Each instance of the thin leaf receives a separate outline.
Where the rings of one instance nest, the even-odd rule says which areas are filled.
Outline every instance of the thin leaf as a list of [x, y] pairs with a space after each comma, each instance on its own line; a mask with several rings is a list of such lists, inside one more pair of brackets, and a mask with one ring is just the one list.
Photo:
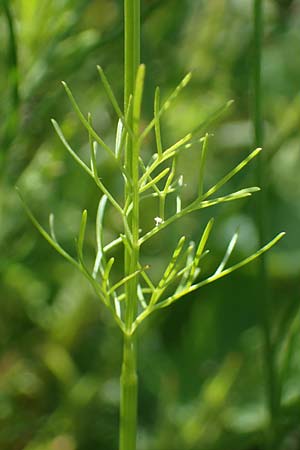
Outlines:
[[252, 193], [256, 192], [260, 190], [258, 187], [250, 187], [232, 193], [225, 196], [216, 198], [217, 199], [202, 201], [197, 199], [180, 211], [166, 220], [158, 227], [154, 228], [140, 238], [139, 241], [140, 245], [141, 245], [160, 231], [168, 226], [172, 223], [190, 213], [198, 210], [203, 209], [219, 204], [245, 198], [252, 195]]
[[172, 272], [175, 266], [182, 251], [186, 238], [185, 236], [182, 236], [179, 240], [175, 249], [173, 253], [170, 261], [166, 269], [165, 270], [163, 275], [158, 285], [158, 288], [162, 288], [168, 279]]
[[176, 163], [174, 159], [172, 163], [171, 171], [166, 181], [165, 188], [164, 186], [163, 193], [166, 195], [169, 191], [169, 189], [173, 181], [175, 174], [175, 167]]
[[164, 301], [156, 305], [153, 309], [158, 309], [167, 307], [175, 301], [187, 294], [194, 291], [199, 289], [199, 288], [216, 281], [219, 279], [224, 277], [237, 270], [250, 263], [256, 259], [271, 248], [278, 242], [282, 239], [285, 234], [284, 232], [278, 234], [275, 238], [263, 247], [253, 254], [227, 269], [223, 270], [222, 272], [213, 275], [200, 282], [189, 287], [181, 292], [170, 297]]
[[63, 81], [62, 83], [74, 109], [77, 115], [81, 122], [94, 139], [95, 139], [104, 150], [106, 150], [109, 155], [113, 157], [113, 159], [116, 159], [114, 153], [111, 149], [100, 137], [90, 125], [86, 118], [85, 118], [78, 105], [72, 93], [67, 84]]
[[159, 165], [176, 155], [180, 150], [185, 149], [184, 145], [191, 137], [190, 133], [183, 138], [178, 141], [173, 145], [164, 151], [162, 157], [158, 159], [158, 155], [156, 153], [156, 157], [154, 160], [150, 165], [146, 167], [146, 171], [145, 172], [142, 176], [140, 182], [143, 183]]
[[203, 121], [197, 126], [193, 129], [192, 134], [193, 136], [198, 133], [201, 132], [217, 120], [231, 107], [234, 102], [235, 101], [231, 100], [225, 103], [225, 104], [218, 108], [214, 111]]
[[[189, 244], [187, 251], [186, 267], [189, 267], [191, 270], [194, 259], [195, 253], [195, 244], [192, 240]], [[175, 293], [180, 292], [186, 285], [189, 278], [189, 271], [184, 271], [182, 278], [180, 281], [176, 290]]]
[[200, 165], [199, 176], [198, 195], [201, 197], [203, 193], [204, 174], [204, 170], [206, 161], [206, 157], [208, 145], [208, 139], [209, 135], [207, 134], [206, 134], [203, 140], [201, 155]]
[[140, 284], [138, 284], [137, 289], [137, 293], [138, 299], [140, 303], [144, 310], [145, 309], [147, 308], [147, 304], [145, 300], [144, 293], [144, 292]]
[[159, 159], [162, 155], [163, 150], [162, 149], [161, 131], [160, 128], [160, 118], [159, 114], [160, 106], [160, 92], [159, 87], [157, 87], [155, 92], [154, 109], [155, 128], [155, 132], [157, 149]]
[[149, 267], [148, 265], [141, 268], [127, 276], [123, 278], [109, 289], [108, 294], [109, 295], [125, 284], [129, 281], [134, 278], [142, 272], [148, 269]]
[[260, 153], [262, 149], [261, 148], [257, 148], [232, 170], [217, 183], [206, 192], [202, 197], [202, 199], [204, 199], [210, 196], [216, 192], [217, 191], [239, 172], [254, 158]]
[[206, 244], [212, 229], [214, 223], [214, 219], [212, 217], [208, 223], [205, 228], [194, 256], [193, 264], [187, 281], [187, 285], [191, 285], [195, 278], [197, 269], [201, 258], [203, 254]]
[[170, 158], [170, 155], [176, 154], [174, 153], [177, 149], [185, 145], [192, 137], [191, 133], [188, 133], [188, 134], [174, 144], [170, 147], [165, 150], [163, 154], [163, 159], [167, 157]]
[[121, 314], [122, 314], [121, 310], [121, 306], [118, 298], [115, 294], [114, 296], [114, 302], [115, 310], [117, 317], [119, 317], [121, 320]]
[[220, 264], [214, 274], [215, 275], [217, 275], [222, 272], [226, 265], [234, 249], [238, 239], [238, 232], [235, 232], [230, 241], [224, 256]]
[[52, 212], [49, 216], [49, 222], [50, 234], [54, 242], [55, 241], [57, 244], [57, 240], [54, 227], [54, 215]]
[[[147, 170], [141, 157], [139, 157], [139, 160], [141, 168], [144, 174], [145, 172], [146, 174], [146, 170]], [[158, 187], [157, 187], [154, 183], [153, 188], [156, 192], [156, 193], [159, 197], [161, 193]], [[151, 176], [149, 175], [142, 183], [142, 178], [144, 177], [141, 178], [140, 183], [143, 184], [148, 178], [151, 182], [153, 180]]]
[[135, 135], [138, 135], [139, 130], [139, 126], [141, 111], [141, 105], [142, 101], [144, 84], [145, 74], [145, 66], [146, 65], [142, 64], [138, 67], [137, 73], [133, 101], [133, 116], [134, 130], [133, 130]]
[[[192, 75], [191, 73], [188, 73], [181, 81], [177, 86], [175, 89], [163, 104], [159, 111], [158, 116], [160, 118], [162, 114], [168, 110], [172, 103], [177, 97], [184, 87], [186, 87], [189, 82], [190, 82]], [[140, 139], [143, 140], [149, 133], [155, 125], [155, 118], [153, 118], [149, 124], [145, 129], [141, 135]]]
[[84, 242], [85, 234], [87, 219], [87, 210], [84, 210], [82, 214], [80, 227], [78, 239], [77, 248], [78, 253], [80, 260], [83, 260], [83, 246]]
[[101, 267], [101, 262], [104, 254], [103, 239], [103, 222], [105, 209], [107, 202], [107, 196], [103, 195], [100, 200], [99, 203], [97, 211], [96, 222], [96, 234], [97, 252], [94, 266], [93, 271], [93, 278], [96, 278], [98, 272], [100, 267]]
[[[182, 252], [183, 247], [185, 242], [185, 236], [182, 236], [179, 240], [175, 249], [172, 255], [171, 259], [164, 272], [162, 277], [154, 291], [151, 297], [149, 304], [151, 306], [157, 303], [164, 291], [167, 286], [166, 286], [174, 274], [174, 269]], [[176, 275], [176, 270], [175, 273]]]
[[[60, 138], [67, 149], [71, 155], [75, 160], [93, 179], [97, 185], [101, 190], [108, 198], [114, 207], [123, 215], [123, 211], [121, 207], [118, 203], [110, 193], [99, 178], [98, 176], [94, 176], [94, 174], [89, 168], [76, 154], [65, 139], [63, 134], [59, 126], [53, 118], [52, 122], [57, 133]], [[96, 166], [96, 161], [94, 161], [94, 165]], [[93, 148], [92, 153], [95, 152]], [[95, 158], [95, 156], [92, 157]]]
[[32, 213], [28, 206], [27, 205], [21, 193], [17, 187], [16, 189], [19, 196], [23, 206], [29, 218], [33, 224], [40, 233], [53, 248], [74, 266], [80, 269], [80, 267], [77, 261], [73, 258], [55, 241], [39, 223]]
[[123, 238], [119, 237], [117, 238], [104, 246], [103, 250], [105, 251], [103, 252], [106, 252], [110, 250], [121, 243], [122, 243], [122, 239]]
[[133, 133], [125, 119], [117, 100], [115, 96], [112, 88], [101, 66], [98, 65], [97, 68], [99, 74], [101, 78], [102, 83], [104, 87], [108, 97], [115, 111], [127, 132], [132, 135]]
[[89, 168], [79, 157], [71, 147], [65, 138], [63, 133], [57, 122], [53, 119], [51, 119], [51, 121], [58, 136], [63, 144], [70, 154], [79, 165], [92, 177], [93, 177], [93, 173], [92, 172]]
[[183, 175], [181, 175], [178, 180], [178, 185], [179, 191], [177, 196], [176, 197], [176, 214], [180, 214], [182, 210], [182, 200], [180, 195], [180, 191], [182, 188], [184, 184], [183, 181]]
[[140, 188], [139, 192], [142, 193], [144, 192], [154, 185], [158, 185], [157, 184], [170, 170], [170, 168], [166, 168], [155, 177], [152, 179], [146, 184]]
[[121, 120], [119, 118], [118, 122], [116, 135], [115, 148], [115, 152], [116, 158], [119, 158], [121, 151], [122, 147], [121, 147], [123, 132], [123, 125]]
[[105, 293], [107, 290], [109, 278], [110, 272], [114, 263], [115, 258], [111, 257], [108, 262], [104, 270], [103, 276], [102, 279], [102, 288]]
[[[89, 142], [90, 154], [90, 158], [91, 170], [94, 178], [98, 179], [97, 165], [96, 158], [96, 147], [97, 143], [93, 141], [91, 133], [89, 131]], [[92, 127], [92, 118], [90, 112], [88, 115], [88, 121], [91, 127]]]

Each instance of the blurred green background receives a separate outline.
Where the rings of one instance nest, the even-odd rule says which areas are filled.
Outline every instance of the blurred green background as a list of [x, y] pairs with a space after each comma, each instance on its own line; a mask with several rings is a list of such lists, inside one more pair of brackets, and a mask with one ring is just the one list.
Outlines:
[[[99, 194], [91, 181], [73, 162], [54, 133], [50, 121], [53, 116], [61, 125], [68, 139], [83, 158], [88, 156], [88, 135], [79, 124], [59, 81], [67, 80], [84, 112], [93, 112], [95, 126], [107, 142], [113, 142], [116, 125], [116, 119], [99, 80], [95, 64], [102, 65], [122, 103], [123, 37], [122, 0], [1, 0], [0, 21], [0, 147], [0, 249], [0, 449], [8, 450], [114, 450], [118, 442], [118, 387], [121, 358], [121, 336], [112, 321], [83, 278], [48, 246], [26, 217], [14, 188], [17, 184], [40, 222], [47, 227], [49, 212], [55, 213], [58, 238], [72, 253], [83, 207], [89, 210], [86, 257], [90, 262], [95, 255], [94, 220]], [[139, 352], [139, 450], [263, 450], [267, 417], [260, 322], [262, 303], [257, 286], [257, 266], [253, 264], [234, 275], [187, 297], [170, 309], [157, 314], [141, 329]], [[210, 142], [206, 181], [208, 187], [248, 154], [253, 147], [252, 113], [253, 91], [252, 83], [253, 49], [252, 0], [142, 0], [142, 60], [147, 66], [146, 90], [143, 105], [145, 122], [152, 117], [154, 87], [159, 84], [164, 98], [188, 71], [193, 70], [193, 80], [163, 119], [164, 143], [173, 143], [230, 98], [236, 100], [230, 110], [208, 130], [215, 135]], [[300, 325], [299, 320], [300, 226], [300, 0], [265, 0], [265, 29], [263, 59], [263, 83], [266, 138], [265, 151], [268, 155], [268, 210], [270, 238], [283, 229], [288, 235], [268, 256], [272, 301], [272, 332], [281, 358], [288, 352], [291, 357], [283, 376], [282, 407], [280, 422], [281, 450], [300, 450]], [[250, 199], [190, 216], [145, 249], [144, 260], [157, 270], [164, 268], [180, 232], [196, 240], [210, 216], [215, 216], [217, 221], [210, 243], [211, 255], [207, 261], [207, 273], [221, 257], [232, 234], [240, 226], [240, 237], [235, 256], [237, 261], [259, 247], [255, 218], [258, 193]], [[186, 185], [183, 196], [188, 200], [195, 192], [199, 148], [179, 160]], [[113, 192], [118, 192], [120, 179], [116, 167], [102, 154], [99, 169], [100, 175]], [[231, 182], [227, 189], [238, 189], [255, 183], [255, 162]], [[106, 217], [106, 239], [118, 232], [119, 223], [112, 212]], [[148, 209], [142, 213], [145, 226], [151, 224], [157, 212]]]

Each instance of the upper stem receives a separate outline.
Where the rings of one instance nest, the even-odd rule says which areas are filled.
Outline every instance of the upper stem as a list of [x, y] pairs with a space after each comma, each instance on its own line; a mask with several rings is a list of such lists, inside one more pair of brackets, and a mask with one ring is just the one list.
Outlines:
[[[260, 301], [261, 319], [264, 341], [264, 360], [266, 375], [266, 380], [270, 421], [269, 447], [274, 450], [276, 443], [278, 412], [279, 404], [275, 349], [272, 341], [271, 318], [272, 308], [266, 255], [262, 255], [259, 261], [259, 275], [258, 284]], [[255, 143], [255, 147], [262, 147], [264, 143], [263, 109], [262, 70], [263, 26], [263, 0], [254, 0], [254, 121]], [[266, 165], [267, 162], [264, 150], [259, 156], [257, 162], [257, 181], [262, 190], [258, 199], [257, 215], [256, 218], [259, 236], [260, 245], [263, 246], [267, 238], [267, 191], [268, 185]]]
[[[119, 450], [136, 450], [137, 418], [137, 383], [136, 360], [136, 336], [130, 336], [132, 325], [137, 315], [138, 293], [138, 277], [133, 277], [125, 286], [125, 328], [123, 354], [123, 360], [121, 376], [120, 433]], [[124, 164], [126, 171], [129, 175], [125, 190], [125, 205], [132, 205], [127, 214], [127, 220], [130, 236], [125, 229], [126, 241], [131, 244], [124, 248], [124, 271], [126, 276], [136, 272], [139, 267], [139, 145], [138, 128], [139, 124], [135, 122], [132, 108], [128, 118], [129, 129], [133, 130], [133, 135], [127, 135]], [[124, 0], [125, 40], [124, 94], [124, 115], [128, 110], [130, 97], [135, 95], [135, 82], [140, 61], [140, 0]]]
[[[128, 135], [126, 144], [125, 155], [125, 167], [129, 174], [130, 183], [127, 183], [125, 193], [125, 204], [129, 199], [132, 206], [128, 215], [128, 221], [132, 236], [132, 247], [125, 249], [125, 277], [138, 270], [139, 248], [138, 240], [139, 236], [139, 187], [138, 183], [139, 179], [139, 140], [135, 132], [136, 125], [134, 122], [133, 113], [131, 112], [128, 119], [130, 128], [135, 131], [132, 137]], [[125, 112], [127, 109], [130, 96], [134, 95], [136, 75], [140, 62], [140, 0], [124, 0], [125, 36], [125, 59], [124, 82], [124, 100]], [[126, 302], [125, 323], [128, 333], [136, 316], [137, 306], [137, 276], [126, 284]]]

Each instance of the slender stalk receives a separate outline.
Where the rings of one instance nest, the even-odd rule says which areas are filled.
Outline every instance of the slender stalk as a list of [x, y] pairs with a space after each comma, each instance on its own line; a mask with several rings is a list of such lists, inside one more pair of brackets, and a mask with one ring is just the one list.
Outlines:
[[[263, 254], [259, 260], [258, 267], [258, 292], [259, 303], [258, 307], [261, 312], [261, 321], [264, 343], [264, 359], [268, 405], [270, 420], [270, 427], [268, 435], [268, 444], [270, 449], [275, 450], [277, 438], [278, 402], [277, 376], [274, 345], [272, 341], [271, 321], [272, 313], [272, 308], [267, 261], [267, 256]], [[262, 87], [262, 82], [261, 75], [262, 71], [263, 25], [263, 0], [254, 0], [254, 121], [255, 143], [255, 147], [263, 147], [264, 141], [263, 110]], [[260, 245], [267, 241], [267, 225], [268, 217], [267, 210], [268, 206], [267, 197], [267, 190], [268, 184], [265, 152], [261, 152], [257, 160], [257, 183], [261, 188], [261, 192], [258, 201], [256, 216]]]
[[[138, 277], [133, 277], [126, 285], [125, 292], [126, 296], [125, 325], [128, 335], [124, 334], [123, 355], [123, 361], [120, 381], [121, 387], [120, 424], [120, 435], [119, 450], [136, 450], [137, 414], [137, 393], [138, 381], [136, 369], [136, 335], [130, 337], [130, 331], [136, 316], [138, 299], [137, 290]], [[125, 168], [129, 174], [129, 178], [132, 182], [126, 184], [125, 193], [125, 204], [130, 199], [132, 206], [127, 218], [132, 236], [132, 246], [124, 248], [124, 255], [125, 277], [137, 271], [139, 267], [139, 151], [138, 124], [134, 121], [133, 111], [128, 119], [129, 126], [134, 132], [133, 136], [127, 136], [125, 155]], [[125, 44], [124, 93], [124, 110], [127, 111], [130, 97], [134, 95], [135, 81], [140, 60], [140, 0], [124, 0]]]

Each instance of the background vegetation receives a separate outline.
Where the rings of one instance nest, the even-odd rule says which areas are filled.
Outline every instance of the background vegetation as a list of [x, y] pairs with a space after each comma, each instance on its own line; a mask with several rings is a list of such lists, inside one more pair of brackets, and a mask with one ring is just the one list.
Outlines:
[[[50, 124], [51, 116], [60, 122], [68, 139], [83, 157], [88, 156], [88, 138], [72, 111], [59, 80], [66, 80], [86, 113], [92, 111], [96, 126], [108, 142], [112, 141], [116, 125], [116, 119], [104, 93], [95, 66], [101, 63], [122, 102], [123, 38], [122, 0], [2, 0], [0, 22], [0, 86], [1, 90], [0, 157], [0, 272], [1, 282], [0, 317], [0, 448], [4, 450], [116, 450], [118, 439], [118, 381], [121, 358], [121, 336], [83, 278], [48, 246], [28, 221], [13, 187], [17, 184], [41, 222], [47, 224], [49, 212], [55, 212], [59, 239], [72, 251], [82, 209], [87, 208], [94, 216], [98, 193], [92, 182], [82, 174], [64, 150]], [[140, 369], [139, 450], [264, 450], [267, 423], [266, 394], [260, 326], [262, 303], [257, 281], [257, 267], [253, 264], [238, 273], [188, 297], [169, 310], [157, 314], [142, 328], [139, 352]], [[252, 83], [253, 49], [252, 0], [143, 0], [142, 60], [147, 66], [144, 118], [151, 117], [155, 84], [159, 84], [164, 98], [188, 71], [193, 70], [192, 82], [176, 101], [176, 108], [166, 115], [163, 128], [165, 142], [172, 142], [230, 99], [236, 100], [228, 113], [208, 129], [215, 134], [210, 145], [206, 183], [211, 184], [254, 148], [252, 121], [253, 87]], [[270, 238], [283, 229], [288, 235], [268, 256], [272, 305], [272, 333], [276, 347], [282, 379], [281, 411], [278, 423], [281, 450], [300, 450], [300, 362], [299, 283], [300, 261], [299, 233], [300, 99], [300, 0], [265, 0], [265, 26], [263, 60], [263, 83], [268, 185], [268, 225]], [[209, 265], [220, 259], [232, 234], [240, 226], [240, 236], [236, 258], [240, 259], [259, 247], [255, 218], [258, 193], [250, 200], [223, 206], [216, 211], [217, 222], [210, 244], [211, 254]], [[176, 226], [174, 232], [165, 234], [147, 249], [145, 258], [156, 271], [164, 266], [177, 237]], [[186, 182], [185, 198], [192, 196], [199, 153], [196, 148], [179, 162]], [[202, 211], [177, 225], [192, 239], [196, 239], [208, 218]], [[119, 189], [115, 166], [102, 154], [99, 172], [114, 192]], [[231, 182], [234, 190], [256, 182], [254, 164]], [[116, 232], [119, 225], [113, 211], [105, 224], [107, 236]], [[87, 233], [90, 258], [94, 257], [94, 231], [91, 226]], [[144, 210], [143, 221], [153, 222], [156, 211]]]

